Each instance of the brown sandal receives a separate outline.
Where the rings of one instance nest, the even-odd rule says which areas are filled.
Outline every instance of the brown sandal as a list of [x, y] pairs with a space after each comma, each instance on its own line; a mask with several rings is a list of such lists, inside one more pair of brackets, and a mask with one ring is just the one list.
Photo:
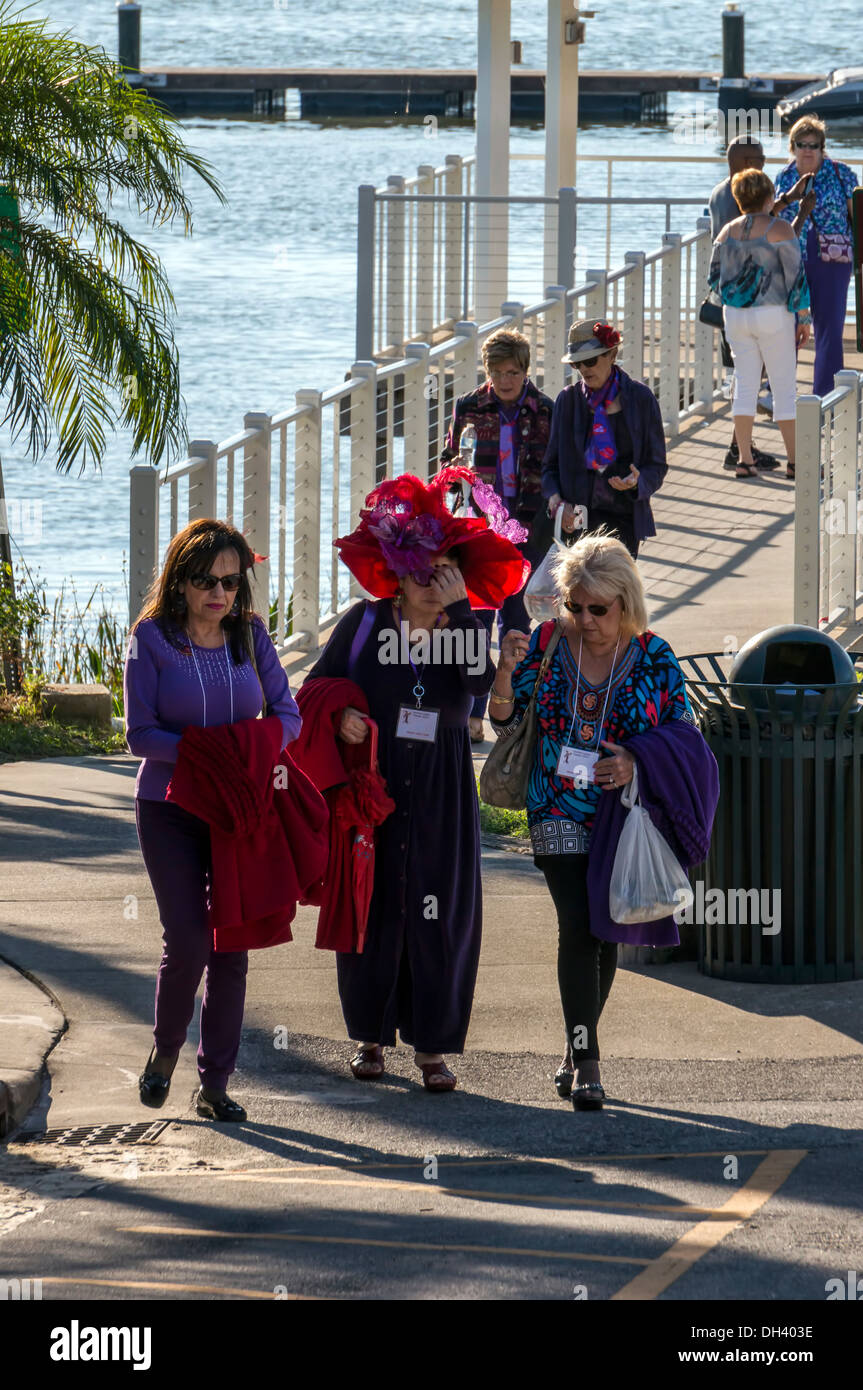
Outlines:
[[[380, 1079], [383, 1075], [385, 1070], [383, 1049], [379, 1044], [371, 1047], [359, 1048], [350, 1061], [350, 1069], [355, 1079], [362, 1081], [371, 1081]], [[371, 1068], [371, 1070], [360, 1070], [360, 1068]]]
[[[451, 1091], [455, 1089], [457, 1084], [457, 1078], [449, 1069], [443, 1061], [436, 1063], [418, 1064], [423, 1075], [423, 1083], [426, 1090], [433, 1092]], [[431, 1084], [437, 1081], [441, 1084]]]
[[740, 479], [744, 478], [755, 477], [759, 474], [755, 463], [750, 464], [740, 461], [736, 467], [735, 477]]
[[[786, 467], [786, 478], [791, 479], [795, 479], [795, 464], [788, 463]], [[822, 482], [823, 480], [823, 472], [822, 474]]]

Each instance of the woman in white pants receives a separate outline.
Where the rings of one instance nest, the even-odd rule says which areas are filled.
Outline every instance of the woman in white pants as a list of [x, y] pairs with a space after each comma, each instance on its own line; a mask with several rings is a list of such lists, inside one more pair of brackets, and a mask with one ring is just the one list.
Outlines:
[[787, 454], [787, 477], [795, 476], [796, 353], [810, 335], [809, 293], [798, 240], [789, 224], [772, 215], [775, 188], [764, 172], [748, 169], [733, 176], [731, 188], [743, 216], [725, 225], [714, 242], [709, 279], [711, 287], [720, 294], [724, 308], [725, 330], [734, 358], [734, 390], [732, 410], [740, 453], [736, 477], [758, 476], [752, 457], [752, 430], [763, 365], [767, 371], [773, 398], [773, 417], [782, 434]]

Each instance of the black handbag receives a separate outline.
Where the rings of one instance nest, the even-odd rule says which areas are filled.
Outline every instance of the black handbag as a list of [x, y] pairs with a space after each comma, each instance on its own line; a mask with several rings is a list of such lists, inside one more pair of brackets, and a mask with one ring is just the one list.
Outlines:
[[698, 315], [699, 321], [715, 329], [724, 329], [724, 320], [723, 305], [714, 303], [709, 295], [701, 304]]

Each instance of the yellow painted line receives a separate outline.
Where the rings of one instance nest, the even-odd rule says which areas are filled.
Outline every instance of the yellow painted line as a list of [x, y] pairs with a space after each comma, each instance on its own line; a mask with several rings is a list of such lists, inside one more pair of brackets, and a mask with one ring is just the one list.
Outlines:
[[793, 1149], [772, 1151], [759, 1165], [746, 1184], [732, 1195], [719, 1212], [727, 1219], [698, 1223], [646, 1269], [613, 1295], [611, 1300], [653, 1300], [693, 1266], [700, 1258], [718, 1245], [726, 1236], [761, 1208], [776, 1192], [810, 1151]]
[[611, 1199], [495, 1191], [451, 1188], [435, 1180], [412, 1182], [387, 1179], [357, 1178], [329, 1178], [296, 1176], [260, 1176], [244, 1173], [235, 1175], [225, 1174], [219, 1175], [232, 1181], [269, 1184], [318, 1185], [332, 1187], [359, 1187], [371, 1192], [387, 1189], [421, 1192], [425, 1196], [433, 1194], [494, 1202], [536, 1203], [591, 1208], [595, 1207], [667, 1212], [675, 1214], [717, 1216], [724, 1215], [724, 1211], [710, 1206], [675, 1203], [650, 1203]]
[[643, 1258], [504, 1247], [494, 1247], [478, 1245], [437, 1243], [307, 1235], [289, 1233], [231, 1232], [207, 1229], [139, 1225], [115, 1228], [119, 1231], [171, 1237], [242, 1240], [265, 1240], [295, 1243], [306, 1243], [356, 1247], [431, 1251], [449, 1253], [471, 1253], [498, 1256], [524, 1256], [545, 1259], [648, 1266], [654, 1262]]
[[[41, 1279], [42, 1286], [50, 1284], [72, 1286], [84, 1285], [101, 1287], [178, 1292], [194, 1292], [274, 1301], [274, 1293], [239, 1288], [168, 1282], [135, 1281], [53, 1276], [46, 1276]], [[286, 1301], [318, 1301], [314, 1297], [295, 1294], [286, 1294]]]

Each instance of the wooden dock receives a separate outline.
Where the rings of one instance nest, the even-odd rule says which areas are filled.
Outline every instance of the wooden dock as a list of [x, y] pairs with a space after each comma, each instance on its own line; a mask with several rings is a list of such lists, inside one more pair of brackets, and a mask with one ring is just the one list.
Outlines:
[[[144, 69], [128, 79], [144, 86], [160, 101], [177, 114], [238, 112], [276, 114], [285, 109], [287, 93], [297, 93], [302, 118], [354, 117], [422, 120], [428, 115], [453, 120], [474, 118], [476, 71], [468, 69], [229, 68], [225, 67], [189, 68]], [[579, 117], [633, 120], [664, 116], [668, 92], [704, 93], [705, 102], [716, 98], [718, 79], [716, 72], [631, 71], [610, 69], [581, 71], [579, 79]], [[772, 109], [779, 98], [816, 78], [813, 74], [777, 73], [750, 76], [735, 98], [738, 109]], [[513, 69], [511, 76], [511, 115], [514, 122], [538, 123], [544, 119], [545, 71]]]

